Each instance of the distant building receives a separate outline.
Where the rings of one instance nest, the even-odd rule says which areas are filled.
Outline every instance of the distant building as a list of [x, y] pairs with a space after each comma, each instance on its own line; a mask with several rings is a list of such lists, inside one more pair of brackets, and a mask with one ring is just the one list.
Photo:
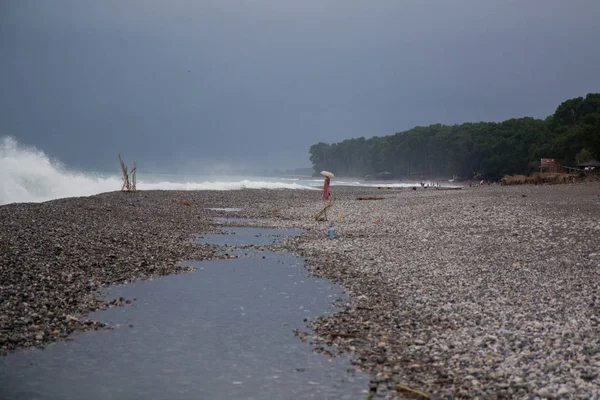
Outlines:
[[586, 170], [600, 170], [600, 161], [594, 160], [589, 160], [582, 163], [578, 164], [578, 167], [583, 169]]
[[543, 172], [554, 173], [565, 173], [565, 169], [562, 165], [562, 160], [553, 159], [547, 158], [541, 158], [540, 172], [545, 173]]

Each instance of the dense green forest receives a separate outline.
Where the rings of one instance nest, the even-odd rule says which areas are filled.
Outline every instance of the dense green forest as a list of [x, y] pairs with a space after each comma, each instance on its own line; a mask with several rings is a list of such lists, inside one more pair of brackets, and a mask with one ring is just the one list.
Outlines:
[[446, 177], [458, 176], [465, 178], [482, 175], [490, 179], [497, 179], [508, 174], [529, 174], [539, 168], [540, 158], [554, 158], [562, 160], [566, 166], [574, 166], [585, 158], [600, 158], [600, 92], [568, 100], [559, 105], [554, 114], [543, 120], [527, 117], [507, 120], [499, 123], [488, 122], [466, 123], [455, 125], [436, 124], [424, 127], [417, 127], [388, 136], [348, 139], [338, 143], [318, 143], [310, 147], [310, 159], [316, 173], [322, 170], [329, 170], [340, 176], [358, 177], [388, 172], [395, 178]]

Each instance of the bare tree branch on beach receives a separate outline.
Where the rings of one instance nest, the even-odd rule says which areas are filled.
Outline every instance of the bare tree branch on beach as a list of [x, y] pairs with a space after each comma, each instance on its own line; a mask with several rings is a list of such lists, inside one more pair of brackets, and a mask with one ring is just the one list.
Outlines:
[[131, 172], [128, 173], [128, 168], [124, 163], [121, 157], [120, 152], [118, 155], [123, 176], [123, 184], [120, 191], [136, 191], [136, 173], [137, 167], [135, 162], [133, 163]]

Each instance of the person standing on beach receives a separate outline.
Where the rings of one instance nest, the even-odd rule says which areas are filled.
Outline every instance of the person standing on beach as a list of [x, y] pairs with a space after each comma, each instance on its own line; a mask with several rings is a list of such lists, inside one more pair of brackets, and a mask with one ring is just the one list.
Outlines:
[[323, 192], [323, 198], [326, 200], [330, 199], [329, 198], [329, 194], [330, 178], [329, 176], [325, 176]]

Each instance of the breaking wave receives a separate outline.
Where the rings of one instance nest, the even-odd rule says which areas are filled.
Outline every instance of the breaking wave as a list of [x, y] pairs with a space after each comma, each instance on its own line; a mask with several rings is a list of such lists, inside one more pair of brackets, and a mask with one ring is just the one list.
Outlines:
[[[21, 145], [13, 138], [5, 137], [0, 140], [0, 180], [2, 187], [0, 194], [0, 204], [5, 204], [19, 202], [41, 202], [59, 198], [85, 196], [112, 191], [119, 190], [121, 186], [121, 177], [117, 175], [102, 175], [72, 171], [64, 167], [60, 161], [51, 158], [43, 152], [35, 148]], [[137, 187], [141, 190], [224, 190], [253, 189], [314, 189], [308, 186], [299, 185], [295, 182], [289, 183], [265, 180], [241, 179], [237, 181], [223, 181], [219, 180], [198, 182], [146, 181], [138, 179]]]

